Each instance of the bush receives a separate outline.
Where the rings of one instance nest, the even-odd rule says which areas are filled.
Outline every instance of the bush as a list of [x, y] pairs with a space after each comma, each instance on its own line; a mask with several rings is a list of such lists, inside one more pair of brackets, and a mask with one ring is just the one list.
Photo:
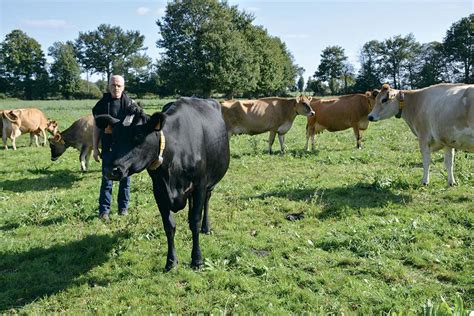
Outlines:
[[97, 99], [101, 97], [102, 97], [102, 93], [96, 84], [82, 80], [81, 79], [79, 86], [79, 90], [72, 95], [76, 99]]

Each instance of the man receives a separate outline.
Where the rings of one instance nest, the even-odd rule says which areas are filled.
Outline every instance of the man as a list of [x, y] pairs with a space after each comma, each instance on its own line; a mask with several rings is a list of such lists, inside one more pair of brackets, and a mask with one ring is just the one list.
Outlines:
[[[113, 182], [104, 174], [104, 167], [111, 159], [110, 151], [112, 143], [112, 126], [108, 125], [104, 126], [104, 122], [97, 119], [98, 115], [108, 114], [122, 122], [127, 118], [136, 113], [143, 110], [135, 104], [124, 92], [125, 85], [123, 76], [114, 75], [110, 78], [108, 87], [109, 92], [104, 94], [102, 98], [97, 103], [92, 110], [94, 118], [93, 139], [93, 157], [95, 161], [100, 162], [99, 157], [102, 157], [102, 178], [99, 199], [99, 218], [105, 221], [109, 221], [109, 216], [112, 197], [112, 192]], [[118, 203], [118, 215], [127, 215], [130, 195], [130, 178], [126, 177], [119, 182]], [[102, 146], [102, 153], [98, 149], [99, 140]]]

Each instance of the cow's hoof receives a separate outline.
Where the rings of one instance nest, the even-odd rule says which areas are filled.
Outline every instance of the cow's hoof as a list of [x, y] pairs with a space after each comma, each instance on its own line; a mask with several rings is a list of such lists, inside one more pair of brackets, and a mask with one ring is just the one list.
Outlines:
[[191, 264], [191, 268], [194, 270], [198, 270], [202, 267], [203, 263], [202, 260], [198, 260], [196, 261], [192, 261]]
[[203, 234], [210, 235], [211, 233], [211, 229], [207, 227], [202, 227], [200, 232]]
[[168, 272], [173, 269], [177, 267], [177, 261], [170, 261], [172, 262], [168, 262], [165, 266], [165, 272]]

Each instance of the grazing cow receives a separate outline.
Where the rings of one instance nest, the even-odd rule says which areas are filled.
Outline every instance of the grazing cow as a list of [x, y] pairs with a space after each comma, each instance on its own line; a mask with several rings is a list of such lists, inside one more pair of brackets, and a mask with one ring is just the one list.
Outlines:
[[422, 184], [426, 186], [429, 182], [430, 153], [444, 148], [444, 162], [448, 175], [448, 185], [456, 184], [453, 171], [454, 149], [474, 151], [474, 85], [452, 84], [440, 84], [417, 90], [407, 91], [391, 89], [389, 85], [385, 83], [380, 92], [374, 90], [375, 106], [367, 118], [371, 121], [382, 120], [394, 116], [403, 118], [413, 132], [418, 138], [420, 148], [423, 158], [423, 167], [424, 171]]
[[289, 130], [298, 114], [306, 116], [313, 116], [314, 112], [310, 106], [311, 99], [303, 96], [294, 99], [276, 98], [276, 97], [253, 100], [242, 101], [238, 100], [232, 100], [221, 102], [223, 116], [226, 124], [229, 135], [240, 134], [246, 134], [253, 135], [270, 132], [268, 143], [269, 147], [269, 153], [272, 154], [272, 147], [276, 134], [278, 134], [282, 154], [284, 151], [284, 136]]
[[309, 152], [309, 139], [311, 139], [311, 150], [314, 150], [315, 144], [315, 134], [327, 130], [331, 132], [341, 131], [352, 127], [356, 140], [356, 147], [361, 149], [361, 132], [367, 129], [369, 123], [367, 116], [373, 105], [373, 100], [369, 99], [370, 92], [363, 94], [357, 94], [342, 96], [336, 99], [331, 99], [325, 100], [319, 99], [311, 101], [311, 108], [315, 111], [315, 115], [307, 118], [306, 133], [306, 143], [305, 147]]
[[8, 150], [7, 142], [7, 138], [11, 138], [13, 150], [16, 150], [16, 138], [25, 133], [30, 133], [30, 147], [33, 142], [33, 137], [35, 140], [36, 146], [39, 146], [38, 141], [38, 135], [43, 135], [43, 147], [46, 142], [46, 129], [53, 135], [57, 132], [58, 125], [56, 121], [48, 120], [41, 110], [34, 108], [30, 108], [26, 109], [22, 109], [3, 111], [2, 116], [3, 130], [2, 137], [4, 148]]
[[181, 98], [175, 102], [166, 105], [163, 112], [154, 113], [151, 117], [145, 114], [136, 114], [131, 124], [126, 126], [107, 115], [98, 115], [95, 120], [101, 125], [113, 124], [112, 162], [104, 167], [109, 179], [116, 180], [140, 172], [146, 169], [152, 179], [154, 196], [161, 215], [168, 242], [168, 250], [165, 270], [169, 270], [178, 264], [174, 242], [176, 225], [171, 212], [176, 212], [184, 208], [189, 200], [189, 210], [188, 219], [193, 241], [191, 266], [195, 268], [203, 264], [199, 242], [199, 232], [209, 232], [208, 209], [210, 196], [215, 186], [223, 177], [228, 169], [230, 156], [228, 136], [219, 103], [211, 99], [206, 100], [195, 98]]
[[80, 155], [79, 158], [82, 172], [87, 170], [92, 149], [92, 138], [94, 119], [92, 115], [89, 115], [82, 117], [76, 121], [68, 128], [62, 132], [58, 132], [52, 137], [48, 139], [50, 144], [51, 154], [51, 160], [56, 161], [65, 151], [69, 147], [73, 147], [80, 151]]

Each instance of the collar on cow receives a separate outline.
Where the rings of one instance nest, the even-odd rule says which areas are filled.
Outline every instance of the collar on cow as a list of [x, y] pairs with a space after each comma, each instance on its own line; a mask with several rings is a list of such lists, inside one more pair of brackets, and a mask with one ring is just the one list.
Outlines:
[[400, 92], [399, 97], [399, 110], [397, 114], [396, 113], [396, 118], [401, 118], [402, 112], [403, 109], [405, 105], [404, 100], [404, 93], [402, 92]]
[[152, 161], [148, 168], [150, 170], [155, 170], [162, 165], [163, 161], [163, 155], [166, 144], [166, 140], [163, 132], [161, 130], [160, 133], [160, 146], [158, 158], [157, 160]]

